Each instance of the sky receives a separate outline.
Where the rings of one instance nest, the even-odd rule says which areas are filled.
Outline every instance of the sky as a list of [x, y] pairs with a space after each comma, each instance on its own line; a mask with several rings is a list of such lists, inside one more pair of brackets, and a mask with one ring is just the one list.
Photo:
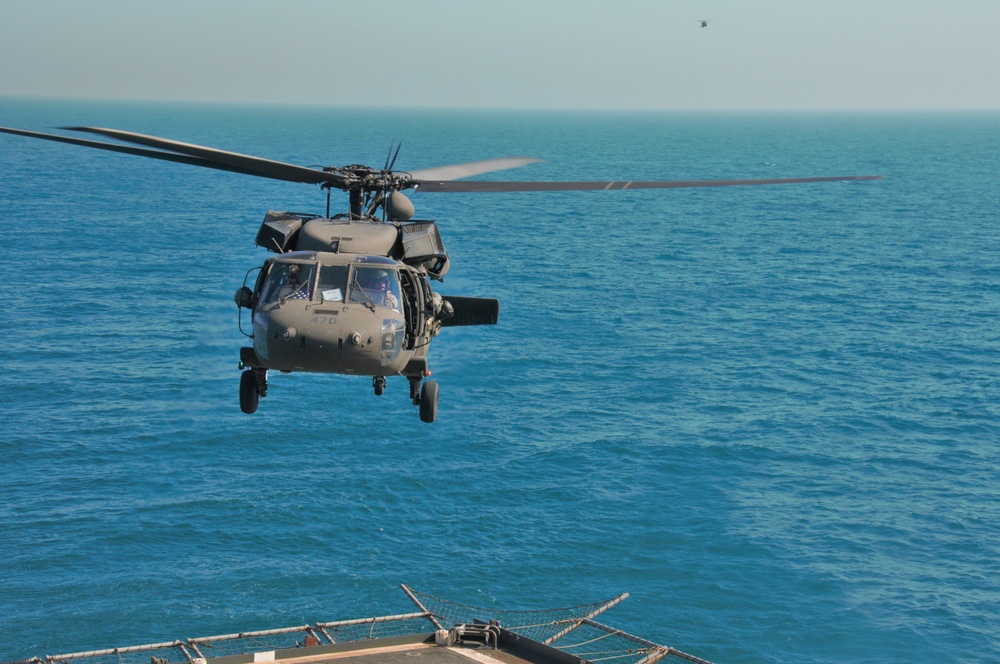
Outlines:
[[987, 0], [621, 0], [235, 0], [0, 0], [0, 96], [298, 104], [387, 107], [688, 110], [905, 110], [1000, 109], [1000, 0]]

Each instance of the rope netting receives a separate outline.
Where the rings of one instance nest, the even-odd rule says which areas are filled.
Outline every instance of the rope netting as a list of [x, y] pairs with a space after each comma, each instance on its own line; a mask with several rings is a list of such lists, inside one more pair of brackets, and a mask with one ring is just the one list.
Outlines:
[[653, 643], [635, 636], [590, 620], [584, 620], [578, 627], [550, 645], [592, 663], [625, 664], [650, 664], [662, 660], [670, 662], [679, 660], [705, 664], [709, 662], [673, 648]]
[[325, 622], [317, 623], [317, 628], [330, 640], [338, 643], [424, 634], [434, 631], [436, 627], [425, 612], [402, 615], [333, 622]]
[[432, 613], [445, 628], [464, 623], [491, 622], [517, 634], [553, 647], [592, 663], [627, 664], [652, 664], [658, 661], [686, 661], [704, 664], [709, 662], [670, 647], [659, 645], [596, 622], [591, 619], [629, 597], [627, 593], [606, 601], [564, 608], [543, 610], [510, 610], [478, 607], [452, 602], [402, 587], [420, 607]]
[[[44, 661], [50, 664], [68, 664], [75, 660], [86, 660], [88, 664], [165, 664], [169, 662], [190, 662], [192, 655], [180, 640], [163, 643], [141, 645], [52, 656], [47, 656]], [[44, 660], [34, 659], [40, 663]]]
[[434, 615], [446, 630], [457, 624], [471, 624], [477, 621], [485, 623], [494, 621], [505, 629], [539, 642], [546, 642], [585, 618], [591, 618], [624, 600], [628, 595], [624, 594], [607, 601], [563, 608], [539, 610], [515, 610], [478, 607], [444, 600], [403, 586], [404, 590], [418, 606]]

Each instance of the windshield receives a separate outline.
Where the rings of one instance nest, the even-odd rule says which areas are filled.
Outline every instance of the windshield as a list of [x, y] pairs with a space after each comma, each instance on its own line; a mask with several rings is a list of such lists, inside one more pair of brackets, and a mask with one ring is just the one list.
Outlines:
[[383, 267], [367, 267], [357, 266], [355, 270], [352, 284], [350, 301], [363, 304], [389, 308], [397, 312], [401, 312], [400, 303], [401, 297], [397, 271]]
[[344, 265], [335, 265], [331, 266], [325, 265], [320, 267], [318, 291], [323, 301], [331, 301], [342, 302], [346, 291], [348, 272], [348, 266]]
[[311, 300], [315, 270], [315, 266], [306, 264], [273, 263], [261, 291], [259, 301], [261, 306], [276, 302], [283, 302], [290, 299], [303, 300]]

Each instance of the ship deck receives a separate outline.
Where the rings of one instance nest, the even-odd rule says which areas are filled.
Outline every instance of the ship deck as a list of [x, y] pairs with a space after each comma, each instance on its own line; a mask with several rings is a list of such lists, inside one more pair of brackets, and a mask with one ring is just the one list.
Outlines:
[[185, 639], [149, 644], [31, 658], [2, 664], [431, 664], [594, 664], [601, 661], [616, 664], [654, 664], [662, 660], [711, 664], [704, 660], [668, 646], [663, 646], [594, 621], [594, 617], [627, 598], [627, 593], [604, 602], [561, 609], [512, 611], [469, 606], [439, 599], [401, 586], [421, 611], [415, 613], [318, 623], [300, 626]]
[[[455, 644], [443, 647], [433, 642], [434, 635], [430, 634], [425, 638], [416, 637], [415, 642], [382, 645], [377, 641], [365, 643], [363, 647], [320, 653], [309, 653], [310, 648], [302, 649], [292, 655], [280, 658], [281, 664], [507, 664], [545, 664], [545, 658], [504, 646], [496, 648], [482, 644]], [[207, 660], [212, 664], [240, 664], [234, 661]], [[323, 645], [315, 648], [322, 649]]]

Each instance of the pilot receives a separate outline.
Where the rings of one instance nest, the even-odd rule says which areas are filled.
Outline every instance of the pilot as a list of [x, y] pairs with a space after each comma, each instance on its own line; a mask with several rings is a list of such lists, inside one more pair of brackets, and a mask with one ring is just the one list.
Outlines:
[[298, 265], [293, 264], [288, 266], [287, 280], [283, 287], [279, 291], [279, 296], [282, 300], [287, 299], [308, 299], [307, 284], [300, 281], [300, 269]]
[[376, 290], [384, 294], [384, 298], [385, 306], [398, 312], [399, 310], [399, 303], [397, 298], [390, 287], [389, 276], [387, 271], [379, 270], [376, 275]]

